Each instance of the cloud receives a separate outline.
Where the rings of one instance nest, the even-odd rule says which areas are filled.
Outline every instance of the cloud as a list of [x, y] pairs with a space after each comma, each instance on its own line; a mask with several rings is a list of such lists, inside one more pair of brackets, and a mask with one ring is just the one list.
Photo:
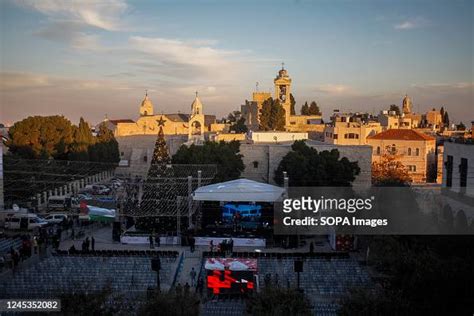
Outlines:
[[130, 49], [129, 55], [134, 57], [129, 62], [133, 65], [139, 67], [141, 71], [164, 76], [189, 80], [198, 79], [202, 81], [209, 80], [221, 80], [232, 79], [238, 72], [242, 63], [247, 55], [248, 52], [227, 50], [216, 48], [210, 45], [216, 41], [205, 40], [207, 41], [186, 40], [154, 37], [133, 36], [129, 38], [127, 47]]
[[424, 27], [429, 25], [429, 21], [422, 17], [415, 17], [417, 18], [407, 19], [402, 21], [394, 25], [394, 29], [399, 30], [410, 30], [412, 29]]
[[137, 36], [132, 36], [129, 40], [130, 46], [137, 50], [157, 57], [161, 62], [165, 63], [197, 66], [206, 67], [225, 66], [229, 64], [225, 57], [235, 56], [239, 52], [222, 50], [214, 48], [209, 45], [200, 45], [195, 40], [186, 41], [175, 39], [157, 38], [153, 38]]
[[322, 84], [324, 85], [319, 85], [315, 87], [314, 91], [317, 92], [327, 94], [351, 94], [355, 93], [354, 89], [351, 87], [347, 85], [337, 84]]
[[51, 85], [49, 78], [45, 75], [31, 74], [27, 73], [5, 72], [0, 72], [0, 91], [1, 91], [30, 88], [46, 87]]
[[42, 74], [14, 72], [0, 72], [0, 91], [7, 92], [30, 92], [39, 88], [44, 89], [54, 88], [55, 89], [78, 90], [94, 90], [98, 89], [115, 90], [122, 90], [131, 89], [131, 87], [127, 84], [116, 81], [106, 80], [85, 80], [52, 76]]
[[112, 31], [120, 29], [120, 18], [127, 8], [127, 4], [122, 0], [39, 0], [15, 0], [17, 4], [24, 7], [35, 10], [47, 16], [53, 20], [66, 20], [101, 29]]

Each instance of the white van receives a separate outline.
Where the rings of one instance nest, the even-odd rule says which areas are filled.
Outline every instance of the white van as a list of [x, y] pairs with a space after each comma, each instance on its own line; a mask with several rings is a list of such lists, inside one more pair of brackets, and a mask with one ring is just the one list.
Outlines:
[[79, 208], [79, 204], [76, 198], [71, 197], [67, 196], [50, 196], [48, 199], [48, 209], [51, 210], [64, 210], [75, 209]]
[[20, 208], [18, 205], [14, 204], [12, 208], [13, 209], [9, 209], [0, 211], [0, 225], [2, 225], [3, 226], [7, 218], [9, 218], [17, 214], [26, 214], [28, 213], [28, 209], [24, 208]]
[[12, 216], [5, 219], [4, 228], [13, 230], [17, 229], [28, 230], [33, 230], [33, 229], [42, 227], [48, 224], [45, 220], [39, 217], [35, 214], [27, 213], [29, 214], [16, 214]]

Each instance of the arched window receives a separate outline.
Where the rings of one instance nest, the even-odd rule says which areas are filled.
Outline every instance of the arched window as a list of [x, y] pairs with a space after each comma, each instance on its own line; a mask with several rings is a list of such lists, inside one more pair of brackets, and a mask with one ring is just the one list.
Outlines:
[[396, 154], [396, 148], [395, 144], [392, 144], [391, 151], [392, 154]]
[[378, 155], [382, 154], [381, 153], [381, 151], [380, 146], [377, 146], [376, 153]]
[[408, 155], [411, 156], [412, 154], [412, 149], [410, 148], [408, 148]]
[[416, 148], [416, 156], [419, 156], [420, 152], [419, 148]]

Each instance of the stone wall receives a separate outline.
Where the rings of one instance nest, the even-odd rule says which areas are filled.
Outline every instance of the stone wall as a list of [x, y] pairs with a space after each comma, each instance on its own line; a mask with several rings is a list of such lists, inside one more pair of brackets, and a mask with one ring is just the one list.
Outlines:
[[[257, 181], [275, 184], [273, 179], [275, 172], [281, 160], [291, 149], [292, 142], [281, 144], [241, 144], [240, 151], [243, 156], [243, 160], [245, 167], [242, 177]], [[371, 185], [371, 166], [372, 148], [369, 146], [341, 146], [308, 141], [307, 144], [319, 151], [338, 149], [342, 157], [346, 157], [351, 161], [357, 161], [361, 170], [360, 174], [353, 183], [354, 186], [361, 186], [365, 188]]]

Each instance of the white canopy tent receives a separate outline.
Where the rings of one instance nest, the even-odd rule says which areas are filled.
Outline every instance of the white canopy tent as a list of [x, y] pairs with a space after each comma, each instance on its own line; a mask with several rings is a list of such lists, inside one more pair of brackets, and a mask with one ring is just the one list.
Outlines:
[[286, 194], [286, 190], [283, 188], [246, 179], [239, 179], [230, 181], [204, 186], [197, 189], [193, 194], [193, 199], [199, 201], [215, 201], [238, 202], [272, 202], [281, 201]]

